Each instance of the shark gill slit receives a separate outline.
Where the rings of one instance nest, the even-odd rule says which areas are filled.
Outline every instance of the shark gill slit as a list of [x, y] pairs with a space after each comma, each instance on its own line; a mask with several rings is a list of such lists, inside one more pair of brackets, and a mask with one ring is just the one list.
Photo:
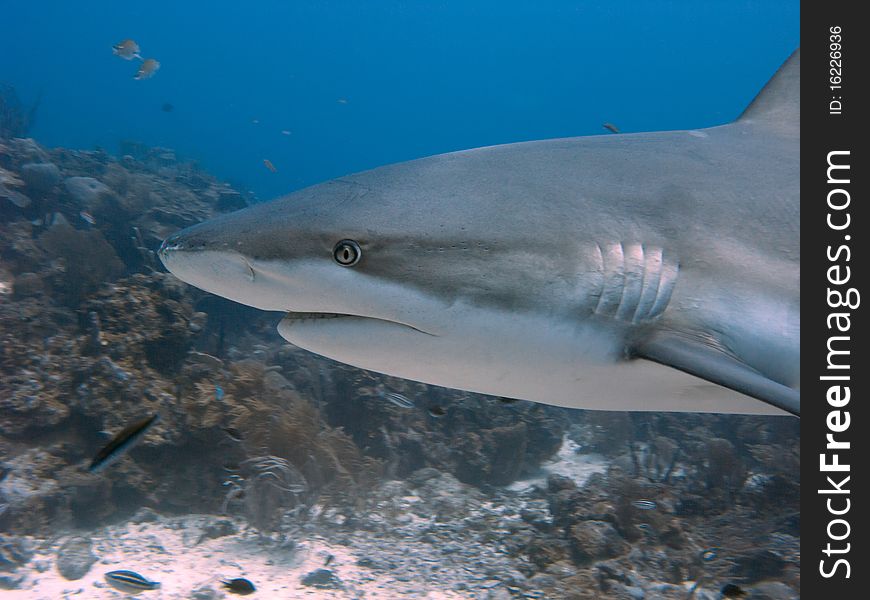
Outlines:
[[601, 290], [594, 313], [621, 321], [636, 324], [656, 319], [667, 307], [678, 275], [678, 265], [665, 255], [663, 249], [656, 247], [646, 247], [641, 244], [629, 244], [617, 243], [604, 246], [596, 245], [597, 253], [596, 259], [600, 264], [602, 276]]

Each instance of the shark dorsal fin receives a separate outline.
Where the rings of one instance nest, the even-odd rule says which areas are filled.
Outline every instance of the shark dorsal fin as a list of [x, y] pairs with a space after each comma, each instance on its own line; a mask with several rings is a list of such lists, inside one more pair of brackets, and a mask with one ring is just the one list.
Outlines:
[[800, 105], [800, 49], [798, 48], [778, 70], [739, 117], [738, 122], [748, 124], [756, 124], [765, 128], [769, 128], [782, 135], [799, 135]]

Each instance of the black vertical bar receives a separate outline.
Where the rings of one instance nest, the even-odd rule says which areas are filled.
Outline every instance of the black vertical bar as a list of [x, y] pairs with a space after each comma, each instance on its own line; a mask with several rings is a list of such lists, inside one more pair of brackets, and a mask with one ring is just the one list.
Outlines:
[[870, 478], [867, 468], [869, 431], [866, 382], [870, 367], [861, 349], [867, 343], [862, 292], [870, 293], [863, 284], [866, 268], [866, 239], [870, 234], [870, 222], [867, 215], [867, 180], [870, 176], [864, 139], [870, 134], [864, 113], [869, 109], [866, 89], [870, 72], [866, 54], [870, 25], [858, 15], [859, 2], [803, 2], [801, 20], [801, 107], [802, 293], [805, 311], [802, 320], [802, 415], [801, 424], [802, 464], [801, 591], [804, 598], [856, 599], [869, 597], [867, 548], [870, 538], [866, 528], [867, 490]]

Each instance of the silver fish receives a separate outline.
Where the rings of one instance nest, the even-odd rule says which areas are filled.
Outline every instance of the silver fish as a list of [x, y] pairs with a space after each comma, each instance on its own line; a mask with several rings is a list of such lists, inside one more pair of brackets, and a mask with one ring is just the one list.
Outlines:
[[656, 502], [651, 500], [647, 500], [636, 500], [631, 503], [633, 507], [642, 510], [652, 510], [657, 508]]
[[105, 574], [104, 578], [111, 586], [122, 591], [130, 593], [137, 593], [143, 591], [158, 589], [162, 585], [158, 582], [152, 581], [135, 572], [127, 570], [117, 570]]

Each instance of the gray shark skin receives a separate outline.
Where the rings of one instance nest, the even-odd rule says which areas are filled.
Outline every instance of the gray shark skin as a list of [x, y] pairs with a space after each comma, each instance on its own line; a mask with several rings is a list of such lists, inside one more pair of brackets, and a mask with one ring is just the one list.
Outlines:
[[800, 260], [799, 251], [799, 54], [796, 50], [736, 122], [708, 129], [596, 136], [517, 143], [455, 152], [383, 167], [320, 184], [183, 230], [167, 239], [158, 253], [169, 271], [192, 285], [247, 305], [287, 313], [278, 330], [290, 343], [341, 362], [426, 383], [567, 407], [602, 409], [799, 415]]

